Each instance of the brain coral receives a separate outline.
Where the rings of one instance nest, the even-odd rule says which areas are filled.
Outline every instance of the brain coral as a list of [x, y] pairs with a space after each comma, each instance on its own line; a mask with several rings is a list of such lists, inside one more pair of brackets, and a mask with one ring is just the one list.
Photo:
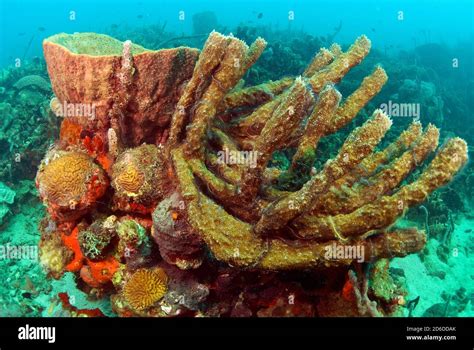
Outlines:
[[157, 302], [166, 294], [168, 278], [164, 270], [160, 269], [150, 270], [152, 269], [138, 269], [125, 284], [123, 293], [126, 300], [134, 310], [145, 310]]
[[104, 171], [86, 154], [79, 152], [61, 152], [54, 155], [43, 163], [38, 173], [36, 181], [39, 192], [44, 202], [48, 204], [50, 212], [53, 216], [59, 216], [68, 212], [76, 212], [91, 207], [95, 202], [99, 198], [104, 194], [107, 187], [107, 182]]
[[153, 145], [144, 145], [127, 150], [120, 155], [112, 168], [112, 185], [115, 190], [115, 199], [118, 207], [123, 210], [127, 210], [127, 204], [133, 202], [143, 204], [150, 204], [157, 201], [161, 198], [166, 187], [166, 179], [164, 175], [163, 169], [165, 169], [163, 156], [159, 148]]
[[122, 190], [130, 196], [134, 196], [139, 194], [141, 188], [144, 183], [144, 174], [138, 169], [136, 165], [132, 164], [129, 164], [120, 171], [115, 179], [114, 184], [118, 189]]

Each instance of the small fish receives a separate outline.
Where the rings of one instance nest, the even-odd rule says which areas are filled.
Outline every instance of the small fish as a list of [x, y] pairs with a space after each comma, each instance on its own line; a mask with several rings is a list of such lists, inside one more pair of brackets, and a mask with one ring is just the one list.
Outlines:
[[263, 13], [259, 13], [257, 16], [258, 20], [259, 19], [263, 18]]
[[24, 286], [21, 288], [27, 292], [36, 292], [36, 290], [33, 282], [29, 276], [25, 276]]
[[139, 19], [143, 19], [143, 15], [137, 15], [138, 20]]
[[111, 28], [115, 30], [116, 28], [117, 30], [118, 26], [117, 24], [113, 24], [112, 23]]
[[417, 297], [413, 299], [408, 301], [405, 306], [409, 311], [409, 313], [408, 317], [412, 317], [412, 314], [418, 303], [420, 299], [420, 296]]
[[38, 31], [43, 32], [45, 31], [45, 28], [44, 27], [40, 27], [39, 26]]
[[20, 32], [22, 33], [18, 33], [18, 36], [23, 36], [27, 33], [24, 32]]
[[375, 28], [371, 28], [371, 31], [375, 33], [376, 31], [376, 29]]

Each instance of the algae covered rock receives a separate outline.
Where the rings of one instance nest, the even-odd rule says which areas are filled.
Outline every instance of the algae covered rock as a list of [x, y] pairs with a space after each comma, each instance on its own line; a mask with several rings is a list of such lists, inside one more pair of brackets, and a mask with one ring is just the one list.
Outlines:
[[0, 203], [2, 203], [13, 204], [15, 197], [16, 193], [10, 188], [2, 182], [0, 182]]
[[3, 223], [4, 219], [10, 211], [9, 206], [14, 203], [15, 195], [16, 195], [15, 191], [10, 188], [2, 182], [0, 182], [0, 225]]

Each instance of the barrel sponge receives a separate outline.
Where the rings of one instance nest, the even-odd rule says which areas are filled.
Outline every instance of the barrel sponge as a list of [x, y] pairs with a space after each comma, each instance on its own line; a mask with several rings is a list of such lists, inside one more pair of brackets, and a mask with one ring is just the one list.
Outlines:
[[159, 269], [140, 269], [135, 272], [125, 284], [123, 292], [125, 299], [134, 310], [141, 311], [147, 309], [152, 306], [166, 294], [167, 290], [167, 284], [168, 278], [164, 270], [157, 268]]

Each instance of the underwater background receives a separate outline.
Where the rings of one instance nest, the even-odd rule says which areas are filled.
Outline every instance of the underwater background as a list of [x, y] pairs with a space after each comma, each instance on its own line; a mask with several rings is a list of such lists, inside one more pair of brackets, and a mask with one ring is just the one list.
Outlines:
[[[108, 299], [99, 294], [94, 298], [77, 288], [74, 275], [68, 272], [53, 280], [40, 264], [35, 248], [40, 240], [39, 225], [46, 212], [35, 187], [37, 169], [46, 152], [58, 137], [61, 120], [51, 112], [50, 101], [53, 95], [42, 51], [42, 40], [57, 33], [92, 32], [106, 34], [122, 41], [129, 40], [148, 49], [156, 49], [186, 46], [201, 49], [210, 32], [214, 30], [233, 35], [249, 44], [261, 35], [269, 43], [258, 61], [244, 76], [245, 85], [249, 86], [284, 77], [300, 75], [320, 48], [338, 42], [345, 50], [359, 35], [366, 34], [372, 42], [372, 50], [362, 64], [351, 70], [338, 86], [339, 91], [346, 97], [378, 63], [386, 70], [389, 80], [381, 92], [368, 104], [351, 125], [358, 125], [384, 103], [414, 103], [420, 106], [419, 120], [425, 125], [432, 123], [441, 129], [440, 142], [455, 135], [467, 141], [471, 159], [474, 139], [474, 3], [470, 0], [387, 0], [377, 1], [321, 0], [185, 1], [22, 1], [0, 0], [0, 242], [2, 246], [32, 247], [31, 259], [19, 259], [2, 256], [0, 262], [0, 316], [69, 316], [77, 309], [100, 310], [101, 315], [114, 316]], [[474, 167], [470, 160], [454, 180], [431, 195], [422, 205], [410, 209], [397, 224], [417, 227], [427, 232], [428, 240], [422, 252], [391, 260], [390, 269], [391, 277], [408, 288], [401, 316], [474, 316]], [[324, 139], [318, 149], [318, 167], [337, 151], [348, 129]], [[410, 124], [414, 118], [394, 115], [390, 134], [396, 135]], [[274, 155], [272, 162], [277, 167], [288, 167], [291, 149]], [[411, 176], [415, 177], [423, 169], [416, 169]], [[231, 316], [240, 316], [235, 309]], [[70, 301], [64, 299], [67, 291]]]

